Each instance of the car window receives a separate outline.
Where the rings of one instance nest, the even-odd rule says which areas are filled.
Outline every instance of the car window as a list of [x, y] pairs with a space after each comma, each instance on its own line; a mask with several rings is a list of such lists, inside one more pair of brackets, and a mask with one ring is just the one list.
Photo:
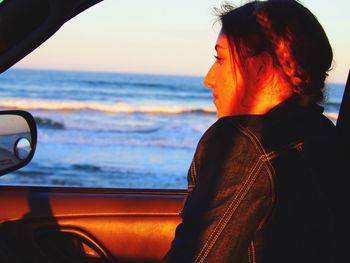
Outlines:
[[[35, 116], [38, 127], [38, 144], [35, 157], [27, 167], [0, 178], [0, 184], [65, 186], [74, 187], [149, 188], [187, 188], [186, 176], [196, 146], [202, 134], [216, 119], [211, 90], [203, 86], [202, 79], [212, 62], [213, 45], [220, 28], [214, 21], [212, 7], [218, 6], [221, 1], [195, 1], [189, 4], [185, 1], [146, 1], [139, 1], [136, 8], [126, 1], [107, 0], [88, 10], [63, 26], [61, 30], [34, 52], [0, 77], [0, 108], [5, 109], [21, 108], [30, 112]], [[328, 84], [328, 100], [325, 104], [325, 114], [335, 123], [339, 110], [345, 79], [334, 77]]]

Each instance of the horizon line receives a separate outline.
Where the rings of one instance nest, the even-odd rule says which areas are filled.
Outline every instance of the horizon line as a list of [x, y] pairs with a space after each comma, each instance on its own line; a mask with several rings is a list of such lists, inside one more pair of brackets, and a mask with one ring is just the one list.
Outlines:
[[12, 69], [18, 70], [49, 71], [73, 72], [77, 72], [96, 73], [119, 74], [142, 75], [149, 75], [172, 76], [177, 77], [175, 76], [182, 77], [189, 77], [204, 78], [204, 76], [200, 75], [189, 74], [171, 73], [165, 73], [149, 72], [129, 71], [123, 71], [103, 70], [83, 69], [71, 69], [51, 68], [36, 68], [23, 67], [13, 66], [5, 71], [5, 72], [9, 70], [14, 70]]
[[[103, 70], [81, 69], [71, 69], [43, 68], [36, 68], [23, 67], [13, 66], [5, 71], [16, 69], [14, 70], [22, 70], [43, 71], [51, 71], [66, 72], [97, 73], [115, 74], [138, 75], [162, 76], [177, 77], [187, 77], [200, 78], [204, 78], [205, 76], [200, 75], [172, 73], [141, 72], [136, 71], [132, 72], [128, 71], [121, 71]], [[346, 82], [334, 81], [328, 82], [326, 79], [325, 84], [330, 83], [332, 84], [343, 85], [345, 86]]]

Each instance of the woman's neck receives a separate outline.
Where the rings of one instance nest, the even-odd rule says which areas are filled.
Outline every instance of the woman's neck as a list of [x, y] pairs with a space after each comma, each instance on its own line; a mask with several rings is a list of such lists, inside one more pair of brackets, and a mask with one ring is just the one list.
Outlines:
[[247, 105], [249, 105], [249, 108], [246, 108], [247, 114], [251, 114], [258, 115], [266, 114], [268, 112], [273, 108], [284, 101], [292, 95], [292, 86], [287, 82], [276, 75], [267, 80], [264, 84], [263, 82], [260, 87], [256, 87], [256, 92], [253, 96], [249, 96], [251, 100]]

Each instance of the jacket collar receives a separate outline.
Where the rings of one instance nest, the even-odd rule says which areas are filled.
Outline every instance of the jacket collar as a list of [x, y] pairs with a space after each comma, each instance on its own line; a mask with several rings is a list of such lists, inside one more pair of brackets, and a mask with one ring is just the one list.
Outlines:
[[288, 117], [292, 117], [294, 115], [298, 116], [302, 115], [315, 114], [322, 114], [324, 110], [324, 108], [315, 103], [307, 105], [303, 105], [302, 100], [297, 96], [291, 96], [291, 97], [287, 99], [270, 110], [265, 116], [269, 119], [271, 118], [277, 120], [282, 120]]

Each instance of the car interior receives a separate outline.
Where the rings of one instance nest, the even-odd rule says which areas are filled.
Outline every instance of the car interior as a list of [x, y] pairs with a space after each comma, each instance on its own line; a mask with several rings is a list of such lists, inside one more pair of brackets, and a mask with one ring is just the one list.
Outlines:
[[[176, 227], [181, 221], [180, 213], [187, 194], [186, 190], [117, 189], [13, 186], [0, 186], [0, 262], [75, 262], [160, 262], [168, 250], [173, 239]], [[0, 3], [0, 73], [5, 71], [49, 38], [67, 21], [102, 0], [11, 0]], [[14, 148], [16, 162], [10, 162], [0, 150], [0, 169], [2, 175], [20, 168], [29, 163], [34, 154], [36, 145], [36, 133], [35, 122], [31, 114], [21, 111], [0, 112], [0, 135], [13, 135], [7, 151], [11, 153]], [[342, 165], [349, 161], [350, 133], [350, 75], [349, 75], [337, 123], [338, 135], [338, 151]], [[343, 201], [337, 210], [342, 211], [347, 198], [342, 190], [334, 194]], [[23, 125], [4, 125], [4, 123], [15, 123], [19, 117]], [[36, 12], [28, 12], [30, 6]], [[19, 133], [18, 126], [25, 127]], [[339, 222], [345, 219], [339, 215]], [[26, 19], [15, 19], [22, 16]], [[340, 183], [340, 187], [347, 187]]]

